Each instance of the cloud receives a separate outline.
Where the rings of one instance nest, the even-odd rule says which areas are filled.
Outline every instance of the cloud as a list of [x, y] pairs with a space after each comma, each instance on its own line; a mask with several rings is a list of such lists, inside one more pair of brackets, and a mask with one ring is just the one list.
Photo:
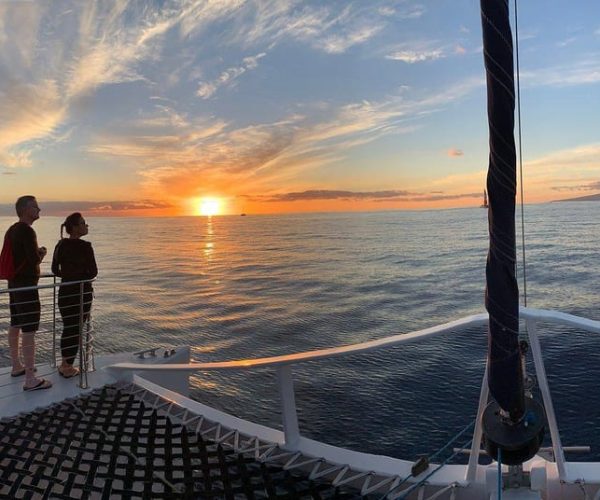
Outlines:
[[235, 80], [240, 77], [249, 70], [255, 70], [258, 66], [258, 61], [267, 54], [263, 52], [253, 56], [244, 58], [242, 66], [235, 67], [231, 67], [226, 70], [215, 80], [211, 82], [201, 82], [196, 93], [201, 98], [206, 99], [210, 98], [219, 88], [224, 86], [230, 88], [235, 85]]
[[[145, 71], [148, 67], [161, 69], [160, 60], [169, 68], [165, 50], [171, 43], [199, 44], [198, 37], [214, 29], [220, 29], [219, 39], [225, 46], [260, 47], [256, 55], [244, 59], [240, 65], [228, 67], [214, 80], [202, 81], [197, 90], [199, 96], [206, 100], [222, 87], [232, 87], [244, 73], [257, 68], [258, 62], [275, 44], [292, 40], [307, 44], [316, 50], [339, 54], [356, 45], [364, 44], [383, 29], [382, 16], [377, 11], [359, 3], [349, 4], [340, 11], [328, 5], [305, 6], [294, 2], [239, 0], [224, 0], [208, 2], [166, 0], [157, 4], [116, 1], [89, 0], [85, 2], [63, 2], [51, 5], [41, 2], [18, 2], [2, 4], [0, 12], [0, 151], [4, 163], [13, 166], [31, 166], [31, 155], [35, 148], [53, 143], [62, 132], [61, 128], [72, 126], [74, 111], [80, 108], [82, 100], [102, 87], [127, 83], [140, 82], [149, 87], [157, 85]], [[188, 77], [181, 68], [187, 68], [191, 73], [197, 52], [190, 49], [177, 68], [162, 75], [172, 85]], [[224, 22], [232, 29], [221, 30]]]
[[447, 151], [447, 156], [452, 157], [459, 157], [464, 156], [464, 154], [462, 150], [456, 148], [452, 148]]
[[594, 181], [594, 182], [583, 184], [568, 185], [560, 186], [553, 186], [551, 189], [555, 191], [595, 191], [600, 190], [600, 181]]
[[57, 84], [51, 80], [45, 80], [35, 84], [27, 84], [8, 77], [3, 80], [0, 93], [0, 154], [6, 157], [12, 157], [19, 164], [18, 157], [22, 160], [28, 157], [27, 152], [14, 153], [14, 149], [22, 144], [52, 136], [59, 128], [64, 119], [66, 110], [61, 101]]
[[423, 116], [439, 111], [483, 84], [482, 77], [446, 88], [444, 92], [420, 99], [408, 99], [404, 89], [400, 95], [373, 102], [368, 101], [354, 102], [339, 106], [321, 103], [317, 106], [306, 105], [303, 114], [293, 114], [276, 121], [239, 127], [213, 117], [193, 118], [158, 105], [153, 115], [144, 116], [135, 121], [116, 124], [110, 131], [96, 136], [86, 150], [93, 154], [120, 157], [122, 162], [136, 168], [143, 181], [144, 192], [151, 198], [192, 197], [216, 191], [235, 196], [241, 188], [268, 192], [281, 183], [294, 183], [306, 176], [307, 172], [347, 158], [353, 149], [391, 134], [408, 134], [419, 128]]
[[[110, 214], [116, 212], [134, 212], [142, 210], [156, 210], [172, 208], [172, 204], [165, 201], [148, 200], [126, 201], [99, 201], [95, 202], [87, 201], [46, 201], [39, 199], [40, 204], [44, 215], [57, 215], [62, 216], [77, 211], [83, 212], [87, 215], [97, 215]], [[0, 216], [10, 216], [14, 215], [14, 203], [8, 204], [0, 204]]]
[[481, 193], [446, 194], [440, 193], [420, 193], [403, 190], [391, 190], [366, 192], [339, 190], [308, 190], [301, 192], [293, 192], [259, 196], [253, 195], [245, 195], [244, 197], [252, 201], [271, 202], [286, 202], [328, 200], [340, 200], [351, 201], [364, 200], [377, 202], [392, 201], [410, 201], [423, 202], [449, 200], [453, 200], [465, 198], [479, 198]]
[[0, 107], [0, 161], [11, 166], [31, 166], [31, 154], [37, 148], [57, 141], [62, 135], [61, 128], [67, 126], [74, 108], [80, 105], [81, 98], [94, 92], [100, 87], [136, 81], [148, 82], [141, 69], [144, 62], [155, 62], [160, 59], [167, 35], [177, 29], [184, 35], [199, 32], [216, 20], [234, 12], [243, 2], [235, 0], [222, 0], [218, 2], [177, 2], [168, 0], [155, 6], [118, 0], [110, 2], [92, 0], [84, 2], [63, 2], [50, 5], [42, 2], [11, 2], [0, 5]]
[[398, 46], [385, 56], [386, 59], [400, 61], [411, 64], [428, 61], [434, 61], [446, 57], [447, 50], [436, 41], [418, 41], [414, 42], [404, 43]]
[[378, 8], [378, 13], [383, 16], [390, 17], [388, 16], [393, 16], [396, 12], [395, 8], [394, 8], [390, 6], [382, 6]]
[[377, 10], [372, 9], [370, 5], [349, 4], [340, 11], [325, 3], [316, 6], [300, 5], [296, 2], [282, 2], [278, 0], [266, 0], [261, 2], [252, 2], [247, 4], [238, 12], [237, 19], [239, 29], [229, 42], [245, 46], [260, 45], [272, 47], [281, 42], [293, 40], [308, 44], [316, 50], [337, 54], [344, 52], [353, 46], [365, 43], [382, 30], [384, 26], [381, 21], [381, 13]]
[[569, 169], [578, 170], [590, 168], [600, 168], [600, 144], [589, 144], [552, 152], [531, 161], [527, 161], [525, 165], [528, 171], [535, 170], [544, 170], [553, 169], [557, 171], [565, 170]]
[[584, 193], [598, 188], [598, 180], [600, 176], [600, 144], [593, 143], [562, 150], [555, 151], [524, 163], [525, 180], [523, 184], [533, 192], [559, 192], [564, 191]]
[[577, 39], [576, 37], [569, 37], [569, 38], [562, 40], [556, 43], [556, 46], [562, 48], [566, 47], [574, 43]]
[[414, 194], [407, 191], [389, 190], [385, 191], [359, 192], [340, 190], [308, 190], [301, 192], [296, 192], [284, 193], [267, 196], [246, 196], [247, 198], [258, 201], [273, 202], [287, 202], [302, 201], [325, 200], [369, 200], [396, 199], [400, 197], [405, 197]]
[[363, 43], [370, 39], [382, 29], [382, 26], [363, 26], [349, 33], [332, 35], [327, 37], [323, 40], [323, 49], [327, 52], [333, 54], [337, 54], [345, 52], [349, 48], [355, 45]]
[[597, 55], [582, 59], [571, 61], [567, 64], [562, 64], [534, 70], [530, 70], [521, 72], [521, 81], [529, 86], [538, 86], [565, 87], [595, 84], [600, 83], [600, 62]]

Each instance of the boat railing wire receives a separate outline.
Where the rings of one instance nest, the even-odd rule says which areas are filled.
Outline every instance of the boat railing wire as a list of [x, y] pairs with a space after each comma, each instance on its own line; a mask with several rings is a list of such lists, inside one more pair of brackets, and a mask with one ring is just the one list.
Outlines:
[[[0, 331], [6, 332], [11, 325], [10, 298], [11, 292], [24, 292], [37, 290], [39, 295], [40, 309], [39, 325], [35, 333], [35, 364], [49, 367], [48, 373], [37, 373], [38, 376], [48, 375], [56, 370], [61, 361], [61, 341], [67, 341], [71, 338], [78, 337], [78, 353], [74, 366], [79, 367], [79, 387], [88, 388], [88, 373], [95, 371], [94, 355], [95, 351], [94, 344], [95, 330], [94, 326], [91, 284], [96, 278], [62, 283], [52, 274], [41, 274], [39, 285], [15, 288], [0, 288]], [[1, 335], [0, 340], [0, 367], [11, 363], [8, 335]], [[19, 328], [31, 325], [31, 312], [20, 313], [23, 321], [19, 321], [19, 314], [12, 315]], [[65, 287], [61, 298], [68, 303], [61, 316], [59, 308], [59, 289]], [[16, 306], [35, 303], [31, 301], [13, 302]], [[69, 324], [67, 335], [63, 335], [64, 324], [66, 319]], [[77, 318], [79, 324], [77, 328], [77, 321], [68, 321]]]

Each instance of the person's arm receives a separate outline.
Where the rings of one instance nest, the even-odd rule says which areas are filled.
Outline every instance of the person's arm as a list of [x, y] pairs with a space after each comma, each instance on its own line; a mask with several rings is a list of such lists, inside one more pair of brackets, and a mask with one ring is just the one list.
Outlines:
[[53, 274], [60, 277], [61, 275], [59, 252], [61, 242], [59, 242], [55, 247], [52, 261], [51, 270]]
[[38, 246], [37, 238], [34, 230], [30, 227], [28, 227], [23, 236], [23, 247], [25, 259], [33, 265], [38, 265], [42, 260], [45, 255], [45, 247], [44, 249], [43, 254]]
[[95, 259], [95, 257], [92, 245], [91, 246], [91, 242], [89, 245], [88, 268], [89, 274], [89, 278], [91, 279], [96, 277], [98, 273], [97, 265]]

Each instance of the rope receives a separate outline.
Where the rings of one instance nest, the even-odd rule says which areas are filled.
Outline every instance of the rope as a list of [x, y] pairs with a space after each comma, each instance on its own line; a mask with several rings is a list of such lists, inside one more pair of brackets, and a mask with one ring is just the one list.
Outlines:
[[[472, 438], [468, 441], [449, 457], [445, 460], [422, 480], [401, 493], [403, 496], [400, 498], [404, 498], [406, 494], [412, 491], [424, 483], [431, 476], [445, 465], [459, 453], [470, 444]], [[427, 461], [429, 462], [437, 457], [451, 446], [459, 438], [475, 424], [476, 418], [455, 435], [441, 448], [431, 456], [427, 457]], [[390, 496], [393, 491], [396, 490], [405, 483], [412, 477], [412, 472], [380, 498], [380, 500], [391, 498], [398, 498]]]
[[498, 494], [497, 499], [500, 500], [502, 499], [502, 460], [501, 449], [502, 448], [498, 447], [497, 461], [498, 467]]
[[518, 124], [519, 163], [520, 191], [521, 225], [523, 272], [523, 292], [524, 306], [527, 307], [527, 286], [526, 263], [525, 238], [524, 200], [523, 171], [522, 148], [522, 134], [521, 111], [520, 88], [519, 46], [518, 23], [517, 0], [514, 0], [515, 38], [516, 73], [516, 89]]
[[420, 481], [401, 493], [401, 496], [395, 498], [402, 500], [406, 499], [411, 492], [419, 488], [428, 481], [427, 480], [443, 467], [466, 448], [469, 447], [472, 441], [472, 437], [470, 439], [464, 442], [458, 449], [431, 472]]

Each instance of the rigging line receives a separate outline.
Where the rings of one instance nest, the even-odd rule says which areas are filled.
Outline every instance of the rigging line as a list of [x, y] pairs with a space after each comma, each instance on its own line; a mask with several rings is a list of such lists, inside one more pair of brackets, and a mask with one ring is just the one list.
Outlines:
[[497, 452], [497, 472], [498, 476], [497, 487], [497, 499], [500, 500], [502, 499], [503, 484], [502, 483], [502, 450], [499, 446]]
[[523, 292], [524, 306], [527, 307], [527, 285], [526, 262], [525, 239], [524, 204], [523, 168], [522, 153], [522, 137], [521, 114], [520, 83], [519, 48], [518, 23], [517, 0], [514, 0], [515, 37], [516, 75], [518, 126], [519, 160], [520, 194], [522, 251], [523, 269]]
[[[450, 439], [443, 447], [430, 456], [426, 457], [428, 462], [435, 459], [450, 447], [454, 442], [475, 425], [477, 418], [475, 418], [457, 434]], [[453, 453], [450, 457], [445, 460], [432, 472], [419, 482], [414, 484], [406, 490], [398, 493], [404, 498], [406, 493], [416, 488], [415, 484], [418, 486], [422, 484], [434, 473], [449, 462], [459, 451]], [[390, 498], [396, 498], [391, 496], [392, 492], [396, 490], [405, 483], [412, 477], [415, 477], [412, 472], [403, 479], [379, 499], [382, 500]], [[467, 443], [467, 447], [472, 440], [472, 437]], [[458, 450], [463, 450], [466, 446], [464, 446]]]

